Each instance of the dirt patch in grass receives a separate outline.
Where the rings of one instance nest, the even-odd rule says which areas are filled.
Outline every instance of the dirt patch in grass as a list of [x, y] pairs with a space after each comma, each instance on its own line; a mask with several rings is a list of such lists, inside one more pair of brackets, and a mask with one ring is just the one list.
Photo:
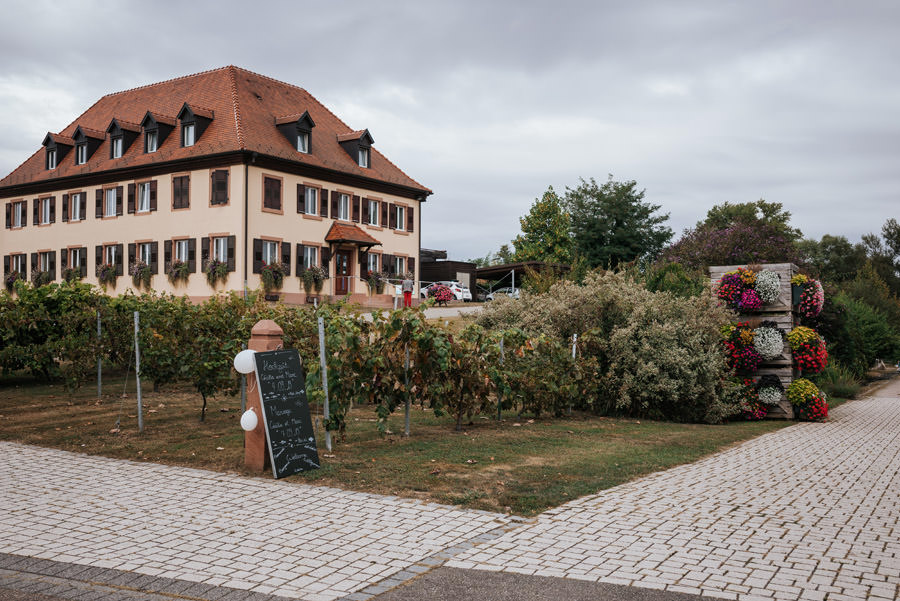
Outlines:
[[[749, 438], [790, 425], [783, 421], [739, 422], [718, 426], [669, 423], [578, 415], [557, 419], [545, 418], [529, 420], [508, 413], [503, 420], [476, 418], [461, 432], [454, 431], [454, 418], [415, 408], [412, 412], [411, 437], [403, 437], [403, 412], [391, 418], [387, 437], [377, 432], [371, 407], [355, 408], [349, 417], [346, 440], [336, 444], [331, 454], [324, 450], [324, 432], [316, 426], [322, 468], [288, 478], [293, 480], [369, 492], [389, 494], [494, 511], [503, 511], [529, 516], [578, 497], [620, 484], [636, 477], [696, 459]], [[240, 397], [211, 398], [205, 422], [199, 422], [201, 399], [189, 386], [181, 385], [143, 394], [144, 432], [139, 434], [133, 381], [123, 388], [123, 376], [112, 374], [100, 400], [94, 388], [67, 394], [60, 385], [35, 384], [28, 379], [5, 379], [0, 385], [0, 439], [139, 461], [148, 461], [256, 476], [243, 467], [243, 433], [239, 426]], [[314, 420], [320, 417], [319, 407], [312, 408]]]

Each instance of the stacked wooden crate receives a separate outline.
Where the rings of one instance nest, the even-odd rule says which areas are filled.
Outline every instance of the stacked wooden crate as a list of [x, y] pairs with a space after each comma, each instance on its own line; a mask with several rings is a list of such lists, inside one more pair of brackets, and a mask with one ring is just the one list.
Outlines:
[[[778, 327], [785, 335], [799, 324], [799, 315], [793, 306], [791, 279], [798, 271], [798, 267], [791, 263], [753, 265], [754, 272], [759, 269], [771, 271], [780, 277], [780, 291], [777, 300], [753, 312], [741, 312], [738, 322], [748, 322], [751, 328], [756, 328], [764, 321], [771, 321], [776, 323]], [[772, 360], [762, 363], [757, 371], [751, 374], [754, 380], [758, 380], [761, 376], [769, 374], [777, 376], [786, 390], [799, 374], [793, 366], [793, 361], [790, 349], [785, 338], [782, 354]], [[794, 413], [791, 404], [783, 393], [780, 403], [770, 408], [767, 418], [793, 419]], [[713, 266], [709, 268], [712, 285], [714, 292], [719, 280], [724, 274], [742, 268], [749, 268], [749, 265], [733, 265], [729, 266]]]

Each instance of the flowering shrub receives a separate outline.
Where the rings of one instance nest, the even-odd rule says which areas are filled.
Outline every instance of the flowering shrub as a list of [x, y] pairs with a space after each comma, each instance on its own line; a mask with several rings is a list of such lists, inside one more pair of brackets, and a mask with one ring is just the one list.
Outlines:
[[212, 259], [207, 264], [205, 271], [209, 285], [214, 287], [219, 280], [223, 282], [227, 279], [228, 273], [227, 263], [216, 259]]
[[104, 288], [109, 284], [114, 285], [118, 275], [116, 265], [108, 263], [104, 263], [96, 267], [96, 274], [99, 284]]
[[754, 289], [759, 296], [763, 304], [770, 304], [775, 302], [778, 298], [780, 291], [780, 276], [776, 273], [769, 270], [762, 270], [757, 275], [756, 280], [754, 285]]
[[170, 282], [174, 284], [180, 281], [187, 282], [190, 275], [190, 267], [188, 262], [176, 259], [171, 263], [166, 271], [167, 276]]
[[142, 286], [149, 290], [152, 273], [151, 268], [148, 264], [141, 260], [138, 260], [133, 263], [129, 269], [129, 274], [136, 289]]
[[818, 316], [824, 306], [824, 290], [820, 282], [802, 274], [797, 274], [791, 279], [791, 283], [802, 288], [799, 305], [799, 310], [802, 315], [808, 318], [812, 318]]
[[270, 292], [273, 290], [280, 290], [282, 286], [287, 269], [281, 262], [274, 262], [269, 264], [264, 265], [260, 273], [263, 287], [266, 292]]
[[756, 328], [753, 332], [753, 343], [754, 347], [760, 354], [764, 360], [768, 361], [780, 356], [784, 349], [784, 340], [781, 332], [773, 322], [763, 322], [760, 327]]
[[448, 286], [440, 284], [435, 284], [428, 288], [428, 296], [435, 299], [439, 303], [445, 303], [454, 300], [455, 296]]
[[22, 274], [17, 271], [11, 271], [5, 278], [5, 285], [7, 290], [11, 292], [14, 287], [14, 285], [17, 280], [23, 280], [24, 278]]
[[61, 275], [63, 280], [67, 282], [73, 282], [81, 280], [81, 269], [77, 268], [67, 268], [63, 269]]
[[742, 415], [748, 420], [761, 420], [768, 414], [768, 406], [761, 402], [755, 384], [753, 380], [745, 378], [741, 382], [741, 388], [739, 393]]
[[746, 321], [735, 324], [730, 324], [722, 328], [724, 350], [728, 366], [736, 371], [751, 372], [756, 371], [763, 358], [754, 346], [754, 332]]
[[787, 389], [787, 395], [788, 399], [795, 408], [800, 418], [809, 421], [824, 421], [827, 417], [827, 402], [823, 393], [810, 380], [803, 378], [795, 379]]
[[777, 376], [770, 374], [766, 374], [759, 379], [756, 384], [757, 391], [760, 402], [767, 405], [775, 405], [780, 402], [784, 391], [784, 387], [781, 381]]
[[808, 327], [798, 326], [788, 333], [787, 337], [795, 363], [800, 370], [805, 373], [817, 373], [823, 370], [827, 363], [828, 355], [825, 342], [815, 331]]

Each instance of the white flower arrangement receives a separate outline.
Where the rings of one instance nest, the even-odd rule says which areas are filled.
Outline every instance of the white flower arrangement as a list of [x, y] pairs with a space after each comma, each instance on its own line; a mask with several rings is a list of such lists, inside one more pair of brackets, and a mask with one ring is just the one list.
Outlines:
[[768, 405], [775, 405], [779, 403], [782, 397], [783, 393], [781, 389], [774, 387], [766, 387], [758, 389], [758, 396], [761, 403]]
[[769, 270], [763, 270], [758, 273], [753, 287], [764, 304], [769, 304], [773, 303], [777, 300], [780, 293], [781, 284], [780, 277], [777, 273]]
[[781, 333], [778, 329], [770, 327], [760, 327], [754, 330], [753, 343], [755, 348], [766, 361], [771, 360], [781, 355], [784, 349], [784, 341]]

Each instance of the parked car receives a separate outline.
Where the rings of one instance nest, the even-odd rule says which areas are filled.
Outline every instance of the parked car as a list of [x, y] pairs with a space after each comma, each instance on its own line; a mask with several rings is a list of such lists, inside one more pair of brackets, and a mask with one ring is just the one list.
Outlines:
[[490, 301], [494, 300], [498, 296], [508, 296], [514, 299], [519, 299], [519, 288], [506, 287], [495, 290], [486, 295], [485, 300]]
[[420, 289], [421, 298], [428, 298], [428, 291], [430, 287], [439, 284], [443, 285], [449, 288], [454, 295], [456, 300], [461, 300], [465, 302], [471, 302], [473, 297], [470, 290], [457, 281], [438, 281], [440, 282], [435, 282], [426, 287]]

